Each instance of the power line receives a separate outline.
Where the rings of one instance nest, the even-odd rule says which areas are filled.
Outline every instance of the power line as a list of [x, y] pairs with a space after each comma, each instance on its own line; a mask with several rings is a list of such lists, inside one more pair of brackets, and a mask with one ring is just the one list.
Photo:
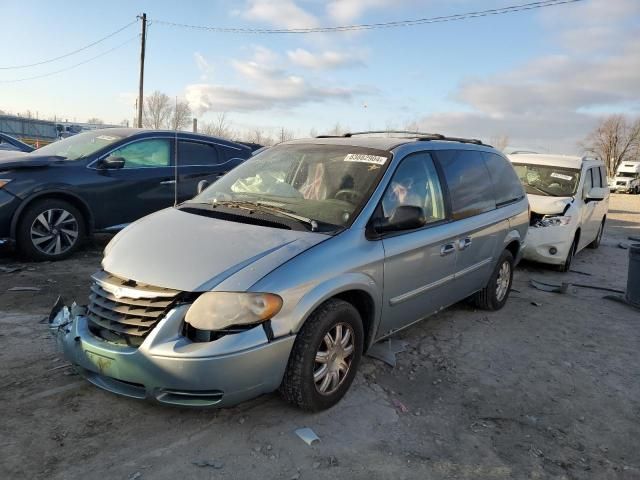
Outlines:
[[87, 45], [75, 50], [53, 58], [29, 64], [17, 65], [0, 67], [0, 70], [16, 69], [20, 69], [37, 66], [53, 62], [70, 56], [83, 51], [100, 43], [112, 37], [126, 29], [137, 22], [137, 19], [127, 24], [115, 31], [106, 36]]
[[55, 71], [40, 75], [9, 80], [0, 80], [0, 83], [14, 83], [42, 78], [50, 76], [70, 70], [85, 64], [102, 57], [116, 50], [121, 48], [126, 45], [139, 38], [141, 34], [136, 34], [136, 35], [110, 49], [105, 51], [100, 54], [60, 70]]
[[584, 0], [545, 0], [499, 8], [444, 16], [377, 23], [340, 26], [282, 29], [272, 29], [206, 26], [185, 24], [160, 20], [154, 20], [155, 24], [176, 27], [210, 31], [216, 33], [257, 34], [294, 34], [325, 33], [379, 29], [386, 28], [407, 27], [426, 24], [457, 21], [489, 16], [507, 14], [579, 2]]

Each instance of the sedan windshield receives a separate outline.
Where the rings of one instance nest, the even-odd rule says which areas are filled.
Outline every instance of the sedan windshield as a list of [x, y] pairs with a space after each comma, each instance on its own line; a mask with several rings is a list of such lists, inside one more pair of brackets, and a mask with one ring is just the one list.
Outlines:
[[574, 169], [563, 168], [550, 165], [524, 164], [514, 163], [513, 166], [527, 193], [548, 196], [567, 197], [575, 195], [580, 179], [580, 170]]
[[390, 160], [391, 154], [386, 151], [351, 146], [335, 145], [291, 144], [269, 148], [231, 171], [196, 197], [193, 202], [245, 207], [255, 206], [258, 210], [262, 208], [264, 212], [306, 220], [310, 225], [314, 223], [340, 227], [348, 227], [366, 203], [378, 183]]
[[68, 160], [77, 160], [88, 156], [122, 139], [122, 136], [114, 135], [104, 130], [97, 130], [82, 133], [57, 141], [32, 152], [33, 155], [43, 155], [58, 156]]

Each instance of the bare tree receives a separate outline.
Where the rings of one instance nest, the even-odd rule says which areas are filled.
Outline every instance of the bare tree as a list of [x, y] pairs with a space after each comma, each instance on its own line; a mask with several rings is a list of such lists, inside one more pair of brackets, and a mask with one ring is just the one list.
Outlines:
[[128, 119], [124, 119], [118, 124], [125, 127], [129, 127], [130, 123]]
[[314, 138], [314, 137], [318, 136], [318, 132], [316, 128], [314, 127], [309, 130], [309, 136], [310, 138]]
[[98, 125], [104, 125], [104, 121], [101, 119], [96, 117], [92, 117], [87, 120], [88, 125], [89, 124]]
[[216, 136], [222, 138], [231, 139], [235, 136], [233, 130], [232, 132], [231, 123], [228, 118], [226, 112], [222, 112], [217, 115], [216, 119], [212, 122], [202, 122], [200, 129], [202, 133], [207, 135]]
[[591, 132], [587, 136], [581, 144], [582, 148], [587, 152], [598, 156], [606, 163], [609, 176], [614, 176], [617, 169], [620, 163], [630, 158], [637, 157], [640, 152], [640, 118], [632, 120], [622, 115], [612, 115], [603, 119], [597, 127]]
[[192, 117], [191, 110], [187, 102], [183, 101], [176, 101], [171, 110], [170, 120], [168, 127], [173, 130], [181, 130], [186, 128], [190, 126], [192, 121]]
[[281, 142], [285, 142], [293, 139], [294, 138], [294, 134], [292, 131], [288, 130], [283, 127], [281, 127], [278, 134], [278, 141]]
[[491, 137], [489, 143], [496, 149], [500, 151], [504, 151], [507, 147], [509, 144], [509, 137], [506, 135], [497, 135]]
[[170, 121], [173, 109], [170, 97], [162, 92], [155, 91], [150, 95], [144, 98], [143, 118], [143, 126], [146, 128], [158, 129], [165, 128]]
[[349, 128], [343, 128], [339, 122], [336, 122], [332, 129], [328, 131], [329, 136], [330, 135], [334, 135], [338, 136], [343, 134], [347, 132]]

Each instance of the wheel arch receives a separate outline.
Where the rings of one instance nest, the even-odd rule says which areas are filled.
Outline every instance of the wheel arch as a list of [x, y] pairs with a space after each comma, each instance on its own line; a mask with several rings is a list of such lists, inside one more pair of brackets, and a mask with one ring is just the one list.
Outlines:
[[75, 207], [82, 213], [87, 233], [88, 236], [93, 232], [94, 226], [94, 219], [90, 208], [86, 201], [79, 196], [66, 190], [51, 189], [49, 190], [41, 191], [33, 194], [26, 198], [19, 206], [13, 216], [10, 227], [10, 235], [12, 239], [16, 240], [16, 233], [19, 222], [25, 209], [37, 201], [49, 198], [67, 201]]

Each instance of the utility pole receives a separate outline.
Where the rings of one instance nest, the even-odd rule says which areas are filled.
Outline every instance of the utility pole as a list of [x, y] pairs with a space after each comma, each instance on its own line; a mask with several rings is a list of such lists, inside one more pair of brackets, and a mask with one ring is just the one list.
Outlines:
[[145, 58], [146, 36], [146, 30], [147, 18], [146, 13], [143, 13], [141, 17], [137, 17], [142, 19], [142, 24], [141, 44], [140, 59], [139, 87], [138, 106], [137, 104], [138, 110], [137, 127], [142, 129], [142, 123], [144, 94], [143, 90], [144, 80], [144, 66]]

